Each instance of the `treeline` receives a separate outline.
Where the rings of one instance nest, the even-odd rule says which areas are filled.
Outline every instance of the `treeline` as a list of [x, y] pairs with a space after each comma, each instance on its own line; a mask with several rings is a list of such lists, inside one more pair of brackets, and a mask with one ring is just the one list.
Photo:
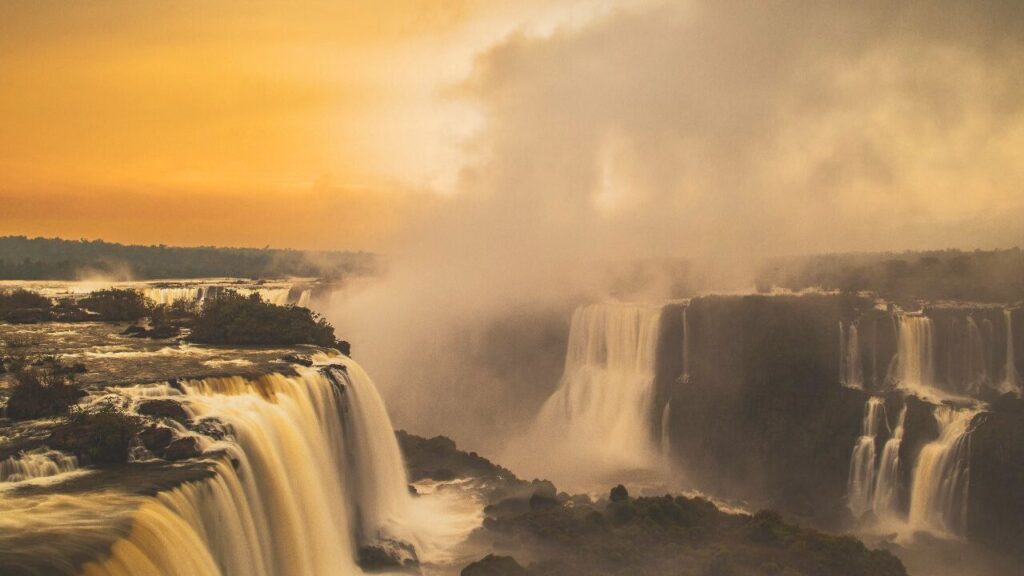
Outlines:
[[768, 289], [773, 286], [796, 290], [818, 287], [828, 290], [855, 291], [870, 291], [891, 299], [955, 300], [1000, 303], [1011, 303], [1024, 300], [1024, 253], [1018, 248], [1000, 250], [967, 252], [956, 250], [892, 253], [831, 254], [775, 261], [761, 272], [757, 281], [759, 288]]
[[23, 236], [0, 237], [0, 280], [74, 280], [85, 274], [93, 274], [142, 280], [178, 278], [183, 279], [221, 277], [262, 279], [296, 276], [336, 279], [373, 273], [378, 265], [374, 254], [363, 252], [307, 252], [298, 250], [206, 247], [183, 247], [127, 245], [96, 240], [66, 240], [54, 238], [30, 238]]

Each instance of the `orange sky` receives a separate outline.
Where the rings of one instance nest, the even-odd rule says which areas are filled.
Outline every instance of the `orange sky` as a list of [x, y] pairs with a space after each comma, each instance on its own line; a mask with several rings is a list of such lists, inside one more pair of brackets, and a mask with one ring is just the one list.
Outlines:
[[501, 2], [419, 0], [259, 2], [238, 3], [215, 0], [151, 3], [120, 0], [69, 2], [42, 0], [0, 3], [0, 234], [84, 237], [140, 243], [266, 245], [311, 248], [379, 248], [405, 218], [451, 188], [461, 165], [462, 144], [477, 122], [472, 107], [447, 95], [471, 70], [474, 55], [518, 27], [559, 25], [595, 2], [519, 3], [514, 13]]

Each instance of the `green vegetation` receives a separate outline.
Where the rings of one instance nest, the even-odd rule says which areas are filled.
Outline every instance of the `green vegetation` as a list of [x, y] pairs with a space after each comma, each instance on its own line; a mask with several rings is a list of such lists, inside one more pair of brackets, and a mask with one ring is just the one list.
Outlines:
[[0, 279], [25, 280], [75, 280], [84, 272], [109, 276], [142, 279], [234, 277], [241, 278], [318, 277], [336, 279], [346, 277], [372, 274], [378, 266], [374, 254], [359, 252], [305, 252], [296, 250], [204, 247], [186, 248], [181, 247], [125, 245], [100, 241], [50, 239], [9, 236], [0, 238]]
[[112, 288], [92, 292], [86, 297], [79, 301], [80, 306], [98, 315], [96, 319], [108, 321], [136, 321], [149, 315], [153, 303], [145, 298], [140, 291], [133, 289], [120, 289]]
[[198, 343], [212, 344], [261, 345], [284, 345], [307, 344], [329, 347], [337, 345], [333, 328], [325, 319], [305, 308], [294, 306], [278, 306], [262, 301], [258, 294], [243, 296], [232, 291], [206, 300], [192, 327], [191, 340]]
[[956, 250], [921, 252], [862, 254], [833, 254], [776, 261], [762, 271], [757, 284], [765, 289], [775, 286], [796, 290], [818, 287], [828, 290], [857, 291], [871, 291], [892, 299], [955, 300], [985, 302], [1017, 302], [1024, 296], [1024, 253], [1018, 248], [1003, 250], [965, 252]]
[[777, 512], [763, 511], [752, 516], [725, 514], [705, 499], [668, 496], [632, 499], [621, 486], [614, 490], [614, 501], [589, 505], [575, 499], [552, 507], [532, 505], [527, 508], [499, 504], [488, 508], [484, 529], [502, 548], [540, 559], [525, 569], [507, 560], [486, 560], [467, 567], [463, 574], [554, 576], [661, 574], [692, 574], [704, 576], [758, 576], [765, 575], [808, 576], [907, 576], [901, 562], [889, 552], [870, 550], [853, 537], [830, 535], [785, 523]]
[[11, 356], [4, 359], [4, 366], [13, 376], [14, 384], [11, 388], [6, 408], [6, 416], [15, 420], [20, 420], [58, 416], [63, 414], [85, 394], [74, 380], [75, 374], [85, 371], [83, 365], [65, 365], [55, 356], [45, 356], [31, 361], [26, 358], [18, 356]]

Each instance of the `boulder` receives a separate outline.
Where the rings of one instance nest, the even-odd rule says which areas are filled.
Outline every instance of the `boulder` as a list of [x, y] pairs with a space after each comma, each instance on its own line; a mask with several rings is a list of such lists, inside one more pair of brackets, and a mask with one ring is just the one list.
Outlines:
[[507, 556], [497, 556], [493, 554], [489, 554], [484, 558], [466, 566], [460, 573], [461, 576], [528, 576], [527, 570], [517, 563], [514, 558]]
[[302, 366], [311, 367], [314, 363], [312, 359], [308, 356], [303, 354], [295, 353], [291, 353], [282, 357], [282, 360], [293, 364], [297, 364]]
[[407, 543], [391, 539], [382, 539], [376, 544], [360, 546], [357, 553], [359, 566], [364, 570], [372, 572], [377, 571], [391, 571], [396, 568], [408, 568], [418, 566], [418, 558], [412, 545]]
[[137, 410], [137, 414], [154, 417], [171, 419], [183, 424], [188, 423], [190, 419], [188, 413], [180, 403], [176, 401], [168, 399], [154, 399], [144, 401], [139, 404]]
[[151, 425], [139, 433], [139, 438], [142, 443], [147, 449], [155, 454], [161, 454], [166, 449], [173, 439], [173, 431], [171, 428], [164, 426]]
[[186, 436], [173, 440], [163, 451], [163, 458], [167, 460], [174, 461], [193, 458], [199, 456], [202, 452], [200, 447], [198, 438], [193, 436]]

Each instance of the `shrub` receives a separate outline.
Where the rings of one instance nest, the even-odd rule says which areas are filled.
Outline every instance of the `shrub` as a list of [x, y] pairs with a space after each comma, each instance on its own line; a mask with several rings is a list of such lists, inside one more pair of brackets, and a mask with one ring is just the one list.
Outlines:
[[63, 414], [85, 394], [74, 381], [74, 374], [85, 370], [81, 365], [66, 366], [54, 357], [45, 357], [29, 364], [23, 360], [18, 364], [11, 366], [15, 382], [11, 390], [6, 409], [6, 417], [17, 420], [50, 417]]
[[206, 300], [192, 329], [191, 340], [200, 343], [215, 344], [266, 345], [284, 345], [307, 344], [332, 347], [336, 344], [334, 329], [325, 319], [305, 308], [293, 306], [277, 306], [263, 301], [256, 293], [246, 297], [230, 291]]
[[99, 319], [111, 321], [136, 321], [148, 315], [152, 304], [150, 300], [146, 299], [140, 291], [133, 289], [107, 289], [95, 291], [80, 301], [81, 306], [97, 314]]
[[17, 289], [6, 291], [0, 291], [0, 319], [12, 322], [36, 322], [50, 320], [52, 303], [50, 299], [35, 292], [23, 289]]
[[65, 423], [51, 434], [49, 444], [57, 449], [70, 452], [96, 465], [105, 465], [122, 464], [127, 462], [131, 440], [141, 427], [139, 418], [110, 406], [106, 406], [95, 412], [74, 411]]

